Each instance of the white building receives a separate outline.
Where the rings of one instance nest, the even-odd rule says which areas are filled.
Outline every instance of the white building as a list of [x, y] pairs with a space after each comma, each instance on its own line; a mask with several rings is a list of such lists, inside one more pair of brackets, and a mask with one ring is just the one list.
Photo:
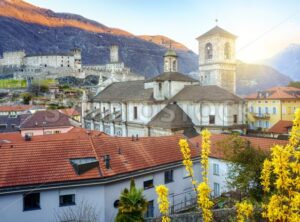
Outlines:
[[81, 51], [78, 49], [74, 49], [67, 53], [50, 53], [44, 54], [26, 55], [24, 51], [6, 52], [3, 53], [3, 57], [0, 61], [0, 66], [19, 67], [23, 72], [34, 69], [53, 68], [61, 68], [70, 69], [76, 71], [81, 71]]
[[[30, 141], [20, 141], [19, 138], [13, 141], [7, 139], [1, 146], [0, 153], [1, 168], [0, 175], [0, 209], [1, 221], [8, 222], [56, 221], [56, 216], [72, 210], [77, 211], [86, 204], [96, 212], [99, 222], [113, 222], [118, 210], [117, 205], [120, 195], [124, 188], [129, 187], [130, 177], [135, 179], [136, 187], [144, 190], [144, 194], [149, 203], [148, 210], [145, 216], [151, 217], [160, 215], [157, 204], [157, 197], [154, 186], [166, 183], [170, 190], [170, 200], [173, 205], [195, 197], [192, 187], [191, 181], [182, 165], [182, 157], [179, 147], [178, 142], [182, 135], [163, 137], [130, 138], [118, 137], [111, 137], [99, 132], [86, 133], [83, 129], [78, 132], [64, 134], [37, 136]], [[195, 157], [195, 175], [197, 180], [201, 182], [201, 176], [200, 162], [195, 149], [192, 153]]]

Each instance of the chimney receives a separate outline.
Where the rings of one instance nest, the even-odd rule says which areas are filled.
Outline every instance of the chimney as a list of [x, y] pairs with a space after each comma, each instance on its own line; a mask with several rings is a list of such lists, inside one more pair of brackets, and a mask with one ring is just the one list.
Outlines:
[[134, 141], [134, 135], [132, 135], [132, 141]]
[[24, 139], [26, 140], [24, 141], [31, 141], [31, 137], [30, 136], [26, 134]]
[[110, 155], [105, 155], [104, 158], [105, 165], [106, 169], [110, 169], [111, 168], [110, 165]]
[[136, 141], [140, 140], [139, 139], [138, 134], [136, 134]]
[[110, 48], [110, 62], [113, 63], [118, 63], [119, 61], [119, 47], [116, 45], [112, 45]]

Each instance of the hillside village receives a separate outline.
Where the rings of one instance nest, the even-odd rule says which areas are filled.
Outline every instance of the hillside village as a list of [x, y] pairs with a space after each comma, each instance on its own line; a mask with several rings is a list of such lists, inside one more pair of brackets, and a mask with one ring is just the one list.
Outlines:
[[[9, 222], [21, 221], [25, 222], [40, 221], [109, 222], [144, 221], [148, 222], [191, 221], [300, 221], [299, 188], [300, 100], [300, 83], [287, 80], [280, 85], [243, 95], [236, 90], [240, 80], [237, 74], [240, 63], [236, 56], [236, 35], [217, 25], [196, 37], [198, 68], [194, 73], [183, 73], [181, 66], [187, 58], [182, 58], [182, 50], [189, 50], [184, 46], [169, 40], [161, 45], [161, 36], [138, 36], [145, 41], [153, 42], [163, 49], [163, 56], [159, 56], [162, 72], [145, 75], [139, 73], [124, 61], [124, 45], [113, 42], [105, 50], [109, 52], [109, 58], [105, 63], [89, 64], [83, 62], [85, 54], [80, 47], [70, 47], [68, 51], [41, 53], [29, 53], [24, 49], [4, 51], [0, 60], [0, 221]], [[286, 220], [271, 211], [280, 212], [280, 204], [272, 207], [272, 195], [279, 195], [287, 206], [282, 214], [288, 215]], [[84, 29], [107, 34], [106, 28], [100, 29], [89, 23]], [[115, 34], [129, 38], [132, 34], [116, 29], [110, 29]], [[82, 23], [69, 23], [77, 28], [82, 28]], [[13, 4], [4, 0], [8, 10]], [[51, 23], [59, 22], [53, 16]], [[268, 212], [266, 216], [260, 212]], [[23, 17], [28, 20], [33, 17]]]

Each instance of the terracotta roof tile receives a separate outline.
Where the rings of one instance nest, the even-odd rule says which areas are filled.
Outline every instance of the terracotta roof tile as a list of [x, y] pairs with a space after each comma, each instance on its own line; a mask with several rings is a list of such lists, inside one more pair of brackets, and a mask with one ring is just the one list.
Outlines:
[[6, 106], [0, 106], [0, 112], [8, 112], [17, 111], [15, 112], [20, 111], [26, 111], [34, 107], [31, 105], [8, 105]]
[[80, 113], [74, 108], [68, 108], [66, 109], [60, 109], [59, 111], [64, 114], [70, 117], [78, 115], [80, 115]]
[[269, 89], [262, 91], [257, 92], [246, 96], [246, 99], [300, 99], [300, 90], [299, 88], [291, 87], [279, 86], [277, 87], [273, 87]]
[[289, 131], [289, 130], [293, 125], [293, 121], [280, 120], [269, 129], [268, 132], [273, 133], [283, 134], [287, 134]]

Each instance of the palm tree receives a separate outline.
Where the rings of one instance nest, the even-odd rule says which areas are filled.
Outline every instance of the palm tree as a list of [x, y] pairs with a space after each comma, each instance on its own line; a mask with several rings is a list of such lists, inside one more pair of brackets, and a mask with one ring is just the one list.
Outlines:
[[143, 218], [144, 213], [147, 209], [147, 201], [144, 196], [143, 194], [143, 190], [141, 189], [137, 189], [135, 186], [134, 180], [132, 178], [130, 184], [130, 189], [125, 188], [123, 192], [121, 194], [118, 208], [119, 210], [117, 215], [115, 219], [115, 222], [140, 222], [144, 221]]

